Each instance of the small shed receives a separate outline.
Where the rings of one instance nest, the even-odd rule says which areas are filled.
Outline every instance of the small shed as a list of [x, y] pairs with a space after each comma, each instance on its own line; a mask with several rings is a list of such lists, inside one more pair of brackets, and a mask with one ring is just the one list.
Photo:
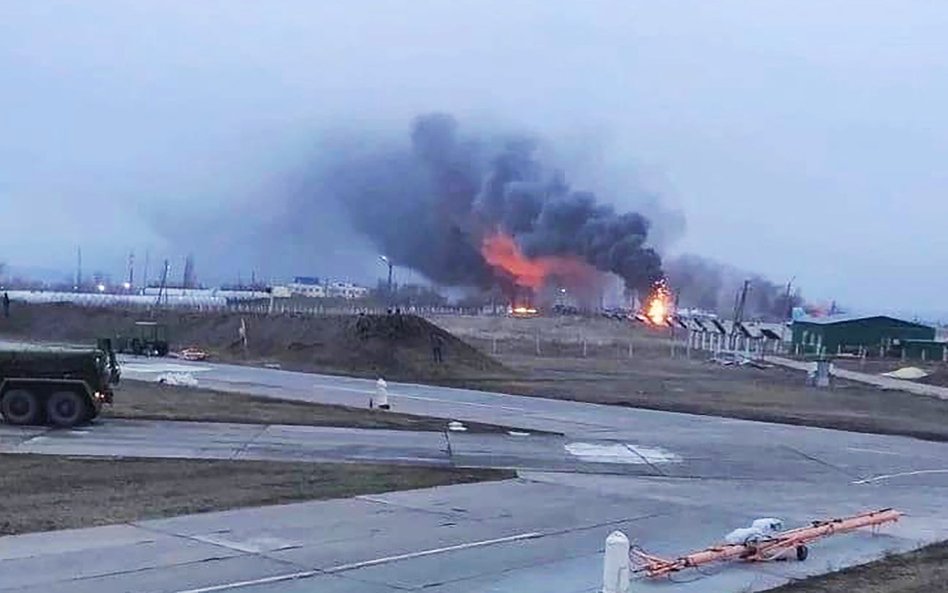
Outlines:
[[795, 320], [792, 325], [792, 343], [795, 351], [802, 354], [813, 353], [857, 353], [863, 350], [886, 353], [904, 341], [911, 340], [935, 340], [935, 327], [886, 315], [869, 315], [867, 316], [835, 316], [820, 318], [806, 318]]

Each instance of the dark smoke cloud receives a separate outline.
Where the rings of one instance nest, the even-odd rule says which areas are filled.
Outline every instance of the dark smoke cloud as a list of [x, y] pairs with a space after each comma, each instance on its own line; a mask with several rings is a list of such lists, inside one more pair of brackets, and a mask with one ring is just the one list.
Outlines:
[[736, 298], [745, 280], [751, 281], [745, 308], [745, 318], [761, 318], [771, 320], [781, 320], [787, 317], [790, 307], [802, 305], [803, 300], [798, 290], [792, 293], [788, 302], [785, 285], [776, 284], [758, 274], [745, 272], [709, 259], [694, 255], [685, 255], [666, 260], [665, 267], [670, 284], [677, 293], [680, 307], [696, 308], [725, 315], [730, 317], [734, 310]]
[[464, 137], [455, 118], [441, 113], [418, 117], [412, 125], [410, 145], [391, 147], [355, 157], [351, 154], [329, 168], [324, 187], [346, 206], [356, 230], [366, 235], [380, 251], [392, 258], [397, 264], [414, 268], [440, 284], [487, 287], [499, 280], [480, 254], [481, 237], [498, 229], [514, 235], [527, 256], [568, 255], [579, 257], [598, 269], [619, 274], [630, 288], [645, 289], [662, 275], [660, 256], [647, 245], [649, 221], [638, 213], [618, 213], [611, 206], [600, 204], [592, 193], [571, 190], [561, 172], [544, 166], [537, 157], [538, 141], [522, 134], [498, 138]]

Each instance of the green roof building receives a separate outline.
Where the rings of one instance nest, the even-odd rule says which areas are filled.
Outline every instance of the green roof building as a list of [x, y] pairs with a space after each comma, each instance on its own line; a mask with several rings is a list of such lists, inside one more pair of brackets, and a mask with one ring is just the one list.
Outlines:
[[792, 337], [793, 351], [799, 354], [818, 354], [857, 353], [864, 349], [872, 353], [882, 352], [887, 353], [894, 349], [901, 350], [901, 345], [907, 341], [935, 341], [935, 328], [930, 326], [885, 315], [873, 316], [836, 316], [821, 318], [805, 318], [792, 321]]

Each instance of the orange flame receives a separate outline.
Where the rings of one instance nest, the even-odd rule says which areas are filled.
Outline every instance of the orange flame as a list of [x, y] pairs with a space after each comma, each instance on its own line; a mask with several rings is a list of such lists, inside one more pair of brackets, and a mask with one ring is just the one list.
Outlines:
[[570, 277], [582, 277], [590, 273], [591, 268], [578, 258], [561, 256], [543, 256], [535, 258], [529, 258], [523, 254], [513, 237], [499, 231], [484, 237], [481, 249], [482, 254], [490, 266], [502, 270], [512, 277], [515, 283], [519, 286], [536, 290], [542, 287], [548, 275], [553, 274]]
[[671, 294], [664, 279], [656, 283], [645, 304], [644, 313], [645, 317], [654, 325], [665, 325], [671, 315], [673, 306]]

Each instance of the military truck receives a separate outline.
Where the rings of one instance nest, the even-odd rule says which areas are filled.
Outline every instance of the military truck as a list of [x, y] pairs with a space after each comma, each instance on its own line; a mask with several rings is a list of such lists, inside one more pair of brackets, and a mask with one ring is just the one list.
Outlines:
[[168, 331], [166, 325], [152, 321], [136, 321], [130, 335], [117, 335], [113, 341], [115, 350], [120, 353], [149, 356], [166, 356], [169, 351]]
[[113, 397], [112, 385], [118, 384], [120, 371], [108, 340], [103, 340], [94, 348], [56, 346], [0, 348], [0, 412], [7, 423], [18, 425], [48, 424], [60, 427], [70, 427], [90, 421], [99, 414], [104, 404], [111, 404]]

